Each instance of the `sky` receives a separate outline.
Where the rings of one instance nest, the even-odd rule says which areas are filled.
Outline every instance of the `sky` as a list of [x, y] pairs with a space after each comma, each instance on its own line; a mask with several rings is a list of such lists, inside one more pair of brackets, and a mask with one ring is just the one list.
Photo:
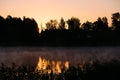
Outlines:
[[8, 14], [14, 17], [20, 17], [22, 18], [24, 16], [31, 18], [34, 18], [37, 22], [40, 28], [41, 23], [44, 27], [45, 25], [45, 23], [49, 21], [51, 19], [57, 19], [59, 21], [61, 18], [62, 17], [66, 20], [71, 18], [72, 17], [76, 17], [80, 19], [81, 23], [86, 22], [87, 20], [92, 22], [97, 20], [98, 17], [102, 17], [106, 16], [108, 19], [109, 23], [111, 23], [111, 17], [112, 13], [119, 12], [120, 12], [120, 0], [0, 0], [0, 15], [6, 18]]

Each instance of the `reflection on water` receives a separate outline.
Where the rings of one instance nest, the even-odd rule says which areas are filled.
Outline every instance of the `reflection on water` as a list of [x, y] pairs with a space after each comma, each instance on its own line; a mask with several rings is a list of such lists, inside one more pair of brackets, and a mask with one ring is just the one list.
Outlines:
[[63, 69], [67, 70], [69, 67], [69, 61], [61, 62], [63, 61], [56, 61], [52, 60], [52, 61], [44, 59], [43, 60], [40, 56], [38, 62], [36, 69], [38, 71], [42, 73], [51, 73], [58, 74], [62, 72], [62, 68]]
[[[112, 59], [120, 59], [120, 47], [0, 47], [0, 63], [4, 63], [4, 64], [9, 66], [12, 64], [10, 63], [15, 63], [17, 65], [32, 65], [36, 66], [39, 60], [39, 57], [43, 58], [43, 59], [51, 61], [55, 61], [57, 65], [58, 64], [62, 64], [61, 63], [57, 63], [57, 61], [59, 61], [64, 62], [69, 61], [70, 65], [77, 64], [81, 64], [79, 63], [84, 64], [86, 62], [91, 62], [92, 64], [92, 61], [97, 60], [104, 61], [108, 61]], [[59, 69], [59, 66], [58, 67]]]

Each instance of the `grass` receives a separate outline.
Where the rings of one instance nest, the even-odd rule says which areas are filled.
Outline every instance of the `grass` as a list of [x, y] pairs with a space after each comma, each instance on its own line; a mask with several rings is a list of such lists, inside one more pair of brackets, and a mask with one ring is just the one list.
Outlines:
[[94, 61], [92, 65], [91, 65], [87, 63], [81, 68], [82, 67], [76, 66], [70, 66], [68, 70], [62, 69], [62, 72], [59, 74], [53, 74], [52, 72], [50, 73], [42, 73], [38, 71], [35, 70], [35, 67], [31, 66], [33, 65], [21, 66], [17, 66], [14, 64], [12, 64], [12, 67], [8, 67], [3, 64], [1, 64], [0, 69], [0, 80], [120, 80], [120, 61], [118, 60], [112, 60], [108, 62], [106, 62]]

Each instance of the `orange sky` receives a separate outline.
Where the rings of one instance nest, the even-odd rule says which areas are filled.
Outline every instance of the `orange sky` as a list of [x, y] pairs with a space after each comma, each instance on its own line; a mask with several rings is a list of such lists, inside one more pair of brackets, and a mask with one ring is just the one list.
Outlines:
[[112, 13], [116, 12], [120, 12], [120, 0], [0, 0], [0, 15], [6, 17], [8, 16], [6, 15], [10, 15], [14, 17], [24, 17], [22, 16], [31, 17], [29, 18], [33, 17], [36, 20], [39, 25], [40, 25], [42, 22], [44, 26], [44, 24], [51, 19], [55, 19], [59, 20], [62, 16], [66, 21], [69, 18], [73, 17], [71, 16], [78, 17], [80, 19], [81, 23], [86, 22], [87, 20], [91, 21], [95, 21], [98, 17], [102, 17], [106, 16], [109, 20], [110, 23], [111, 15]]

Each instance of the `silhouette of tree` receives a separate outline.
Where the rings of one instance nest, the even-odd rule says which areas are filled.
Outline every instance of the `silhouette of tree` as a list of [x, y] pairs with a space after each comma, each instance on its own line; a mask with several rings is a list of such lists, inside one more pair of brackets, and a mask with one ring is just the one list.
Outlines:
[[59, 29], [65, 29], [65, 22], [63, 18], [61, 18], [59, 25]]
[[12, 16], [10, 15], [8, 15], [6, 19], [12, 19]]
[[4, 34], [5, 30], [5, 20], [1, 15], [0, 18], [0, 43], [1, 43], [5, 40], [3, 39], [5, 36], [5, 32]]
[[86, 31], [92, 31], [93, 29], [93, 27], [92, 22], [86, 21], [88, 22], [83, 23], [81, 28]]
[[1, 33], [2, 29], [5, 25], [5, 20], [1, 15], [0, 18], [0, 31]]
[[96, 20], [93, 24], [94, 29], [97, 31], [104, 31], [108, 30], [108, 24], [106, 16], [105, 18], [104, 16], [101, 20], [100, 16], [97, 20], [97, 22]]
[[80, 27], [80, 23], [81, 25], [79, 18], [72, 17], [72, 18], [67, 20], [68, 28], [68, 29], [73, 30], [81, 28]]
[[[23, 45], [27, 44], [26, 45], [36, 44], [41, 45], [51, 46], [58, 45], [63, 46], [61, 45], [67, 46], [71, 45], [75, 46], [80, 45], [107, 45], [105, 44], [112, 45], [120, 45], [120, 24], [120, 14], [119, 12], [117, 13], [112, 14], [112, 28], [111, 30], [108, 26], [108, 21], [106, 17], [100, 17], [94, 22], [93, 23], [88, 21], [82, 24], [81, 28], [80, 26], [81, 24], [79, 18], [73, 17], [72, 17], [65, 22], [63, 18], [62, 17], [60, 21], [59, 24], [57, 20], [50, 20], [50, 21], [46, 23], [46, 30], [41, 31], [41, 33], [39, 33], [39, 29], [37, 24], [35, 20], [33, 18], [29, 18], [23, 17], [23, 19], [22, 19], [18, 17], [13, 17], [10, 15], [7, 16], [7, 18], [2, 18], [4, 17], [0, 16], [0, 44], [7, 45], [12, 44], [19, 45], [19, 44]], [[68, 25], [68, 31], [65, 27], [66, 22]]]
[[108, 21], [107, 17], [103, 17], [102, 19], [104, 28], [106, 32], [108, 29]]
[[120, 13], [115, 13], [113, 14], [112, 15], [112, 25], [115, 29], [116, 30], [120, 31]]
[[32, 17], [32, 19], [28, 18], [25, 18], [24, 16], [23, 21], [23, 29], [22, 29], [24, 37], [25, 40], [28, 41], [32, 42], [32, 41], [36, 40], [39, 35], [39, 30], [38, 26], [36, 22]]
[[50, 20], [50, 21], [46, 23], [46, 27], [48, 30], [51, 29], [56, 29], [58, 24], [57, 20]]
[[35, 20], [34, 19], [26, 18], [24, 17], [22, 21], [21, 18], [17, 17], [13, 17], [9, 15], [8, 15], [6, 19], [4, 19], [4, 18], [0, 16], [0, 39], [1, 37], [0, 42], [1, 44], [10, 45], [10, 44], [14, 45], [21, 44], [33, 44], [38, 40], [39, 36], [39, 29], [37, 24]]

